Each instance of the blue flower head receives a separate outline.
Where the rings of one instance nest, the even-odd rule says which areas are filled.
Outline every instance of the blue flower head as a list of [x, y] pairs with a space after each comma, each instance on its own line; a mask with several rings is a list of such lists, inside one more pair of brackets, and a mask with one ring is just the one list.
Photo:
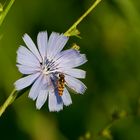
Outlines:
[[47, 32], [40, 32], [37, 37], [37, 48], [36, 46], [30, 37], [26, 34], [23, 37], [23, 39], [27, 47], [27, 48], [23, 46], [20, 46], [17, 52], [17, 66], [20, 72], [26, 76], [16, 81], [14, 84], [17, 90], [21, 90], [31, 85], [33, 85], [32, 86], [29, 93], [29, 98], [36, 100], [36, 108], [39, 109], [42, 107], [47, 99], [48, 97], [48, 106], [50, 111], [59, 111], [63, 109], [63, 105], [69, 106], [68, 105], [72, 104], [71, 96], [70, 95], [66, 87], [66, 86], [73, 90], [77, 93], [83, 94], [85, 92], [86, 86], [79, 80], [76, 78], [85, 78], [85, 71], [75, 68], [83, 64], [87, 61], [85, 54], [80, 54], [80, 52], [74, 49], [70, 49], [62, 51], [62, 50], [67, 42], [68, 41], [68, 37], [67, 37], [62, 34], [52, 32], [49, 38]]

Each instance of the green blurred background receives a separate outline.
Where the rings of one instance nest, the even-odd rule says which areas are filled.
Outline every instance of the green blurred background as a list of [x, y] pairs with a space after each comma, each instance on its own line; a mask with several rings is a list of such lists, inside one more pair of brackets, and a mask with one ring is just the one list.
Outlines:
[[[104, 140], [108, 139], [119, 140], [140, 140], [140, 1], [136, 0], [103, 0], [98, 6], [78, 27], [81, 33], [82, 40], [72, 36], [67, 45], [67, 49], [74, 43], [80, 44], [81, 52], [87, 54], [88, 62], [81, 68], [87, 70], [87, 77], [83, 81], [88, 88], [84, 95], [75, 95], [72, 93], [73, 104], [68, 107], [64, 107], [64, 110], [58, 113], [49, 113], [47, 103], [46, 103], [40, 111], [36, 110], [34, 102], [28, 98], [28, 91], [24, 94], [13, 103], [6, 111], [0, 119], [0, 140]], [[0, 104], [3, 103], [13, 89], [13, 83], [21, 76], [16, 67], [16, 51], [21, 44], [24, 45], [22, 38], [23, 34], [27, 33], [36, 41], [37, 32], [47, 30], [49, 34], [53, 31], [60, 32], [64, 32], [83, 14], [94, 1], [88, 0], [19, 0], [15, 0], [14, 4], [0, 28]], [[114, 111], [119, 119], [110, 127], [111, 137], [107, 129], [102, 135], [98, 133], [110, 124]], [[125, 114], [120, 119], [119, 114]], [[4, 5], [5, 0], [0, 1]]]

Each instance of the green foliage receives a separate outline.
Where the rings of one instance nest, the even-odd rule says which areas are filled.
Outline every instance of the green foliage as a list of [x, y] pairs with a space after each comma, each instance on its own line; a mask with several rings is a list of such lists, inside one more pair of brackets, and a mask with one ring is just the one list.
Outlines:
[[[47, 102], [45, 105], [40, 111], [37, 111], [33, 102], [28, 97], [27, 93], [24, 94], [9, 107], [0, 119], [0, 130], [1, 134], [0, 139], [8, 140], [10, 139], [19, 140], [79, 140], [77, 139], [102, 140], [110, 139], [117, 140], [138, 140], [140, 137], [140, 105], [139, 101], [140, 97], [140, 47], [140, 2], [137, 0], [129, 0], [125, 1], [119, 0], [104, 0], [96, 9], [93, 13], [86, 18], [78, 28], [81, 34], [82, 39], [79, 39], [72, 37], [67, 45], [69, 48], [75, 41], [80, 47], [80, 51], [87, 54], [88, 62], [84, 68], [87, 72], [87, 77], [84, 81], [88, 88], [86, 93], [82, 96], [72, 95], [73, 103], [70, 107], [66, 107], [62, 112], [56, 113], [50, 113], [47, 109]], [[47, 30], [50, 34], [52, 31], [65, 32], [73, 23], [90, 5], [90, 1], [84, 0], [85, 1], [73, 0], [68, 1], [62, 0], [59, 1], [55, 0], [42, 0], [38, 1], [30, 0], [21, 0], [16, 2], [6, 17], [5, 20], [0, 28], [0, 32], [3, 36], [0, 41], [0, 62], [1, 66], [0, 71], [0, 103], [2, 104], [13, 88], [12, 83], [18, 79], [21, 75], [19, 74], [15, 65], [16, 63], [16, 50], [23, 42], [21, 37], [26, 32], [35, 38], [37, 33], [42, 30]], [[86, 133], [90, 133], [90, 137], [86, 137]], [[105, 130], [102, 135], [102, 130]]]

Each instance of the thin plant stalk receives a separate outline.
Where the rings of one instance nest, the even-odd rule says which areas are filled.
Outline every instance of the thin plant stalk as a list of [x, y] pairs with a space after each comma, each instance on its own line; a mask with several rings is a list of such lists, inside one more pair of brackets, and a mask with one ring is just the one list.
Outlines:
[[10, 95], [4, 103], [0, 108], [0, 118], [4, 112], [9, 105], [14, 101], [18, 94], [18, 93], [15, 88], [11, 93]]
[[92, 11], [101, 1], [102, 0], [96, 0], [86, 12], [73, 24], [64, 34], [66, 36], [71, 36], [74, 29], [75, 30], [76, 29], [78, 24]]
[[7, 14], [11, 8], [15, 1], [16, 0], [9, 0], [11, 1], [7, 4], [6, 8], [3, 8], [5, 9], [1, 12], [0, 17], [0, 26], [1, 26]]

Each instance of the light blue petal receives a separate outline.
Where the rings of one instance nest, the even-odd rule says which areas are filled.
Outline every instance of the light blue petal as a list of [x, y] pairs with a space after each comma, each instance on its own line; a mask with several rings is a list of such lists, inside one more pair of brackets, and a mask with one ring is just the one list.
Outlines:
[[58, 112], [63, 109], [63, 102], [59, 102], [57, 97], [55, 93], [53, 93], [55, 92], [51, 90], [50, 92], [49, 90], [49, 100], [48, 104], [49, 108], [49, 111], [53, 112], [56, 111]]
[[67, 89], [65, 87], [63, 93], [62, 98], [64, 105], [69, 106], [71, 104], [72, 104], [71, 96], [70, 95]]
[[73, 58], [73, 57], [69, 59], [67, 59], [62, 57], [63, 61], [61, 61], [61, 64], [60, 62], [59, 67], [63, 67], [72, 68], [77, 67], [87, 62], [86, 56], [83, 54], [82, 54], [76, 58]]
[[66, 85], [73, 90], [78, 93], [83, 94], [85, 91], [87, 87], [79, 80], [73, 77], [66, 75], [65, 76]]
[[28, 97], [34, 100], [36, 99], [39, 94], [40, 90], [42, 89], [43, 83], [43, 77], [44, 79], [43, 75], [39, 75], [41, 76], [36, 80], [32, 86], [30, 91]]
[[80, 57], [80, 53], [77, 51], [73, 49], [68, 49], [70, 50], [66, 50], [59, 53], [55, 56], [53, 60], [55, 63], [55, 64], [52, 68], [52, 69], [55, 68], [53, 69], [58, 68], [71, 68], [71, 66], [67, 65], [64, 64], [66, 63], [70, 63], [72, 59], [72, 61], [73, 61], [78, 58]]
[[48, 95], [48, 90], [41, 90], [39, 93], [39, 94], [37, 98], [36, 104], [36, 108], [39, 109], [43, 106], [47, 99]]
[[40, 65], [40, 64], [38, 60], [28, 49], [23, 46], [20, 46], [17, 52], [17, 63], [28, 66], [35, 67], [41, 66]]
[[61, 68], [57, 69], [57, 71], [68, 75], [76, 78], [85, 78], [86, 74], [87, 73], [83, 70], [74, 68]]
[[47, 99], [49, 93], [49, 89], [50, 91], [53, 87], [51, 82], [50, 77], [51, 76], [48, 75], [44, 76], [44, 77], [42, 81], [42, 85], [43, 85], [41, 89], [37, 98], [36, 104], [36, 108], [39, 109], [42, 107]]
[[64, 59], [70, 60], [68, 59], [71, 58], [76, 58], [80, 56], [80, 53], [77, 51], [73, 49], [67, 49], [69, 50], [65, 50], [60, 52], [55, 56], [53, 60], [57, 62], [58, 63], [62, 61]]
[[42, 58], [39, 53], [39, 52], [36, 47], [36, 46], [32, 40], [29, 36], [28, 34], [24, 34], [23, 39], [28, 48], [30, 49], [33, 54], [37, 57], [40, 62], [42, 62]]
[[55, 46], [56, 42], [57, 39], [58, 41], [59, 33], [52, 32], [49, 38], [48, 43], [47, 54], [47, 58], [50, 60], [51, 59], [53, 47]]
[[39, 51], [44, 61], [45, 55], [46, 57], [47, 46], [48, 40], [48, 36], [47, 32], [39, 32], [39, 33], [37, 37], [37, 42]]
[[39, 77], [40, 73], [36, 73], [25, 77], [18, 80], [14, 83], [16, 90], [21, 90], [29, 86]]
[[86, 61], [87, 63], [87, 60], [85, 54], [81, 54], [77, 51], [73, 49], [68, 49], [70, 50], [63, 51], [56, 55], [55, 59], [54, 57], [55, 64], [55, 68], [57, 65], [57, 68], [71, 68], [79, 66], [85, 63]]
[[59, 53], [64, 47], [68, 40], [68, 37], [67, 37], [62, 34], [61, 35], [57, 33], [53, 32], [52, 33], [50, 36], [48, 43], [47, 53], [47, 57], [49, 60], [53, 59], [55, 55]]
[[16, 67], [17, 66], [19, 71], [23, 74], [32, 74], [40, 71], [40, 68], [38, 67], [39, 68], [33, 67], [22, 65], [18, 65], [17, 63]]

